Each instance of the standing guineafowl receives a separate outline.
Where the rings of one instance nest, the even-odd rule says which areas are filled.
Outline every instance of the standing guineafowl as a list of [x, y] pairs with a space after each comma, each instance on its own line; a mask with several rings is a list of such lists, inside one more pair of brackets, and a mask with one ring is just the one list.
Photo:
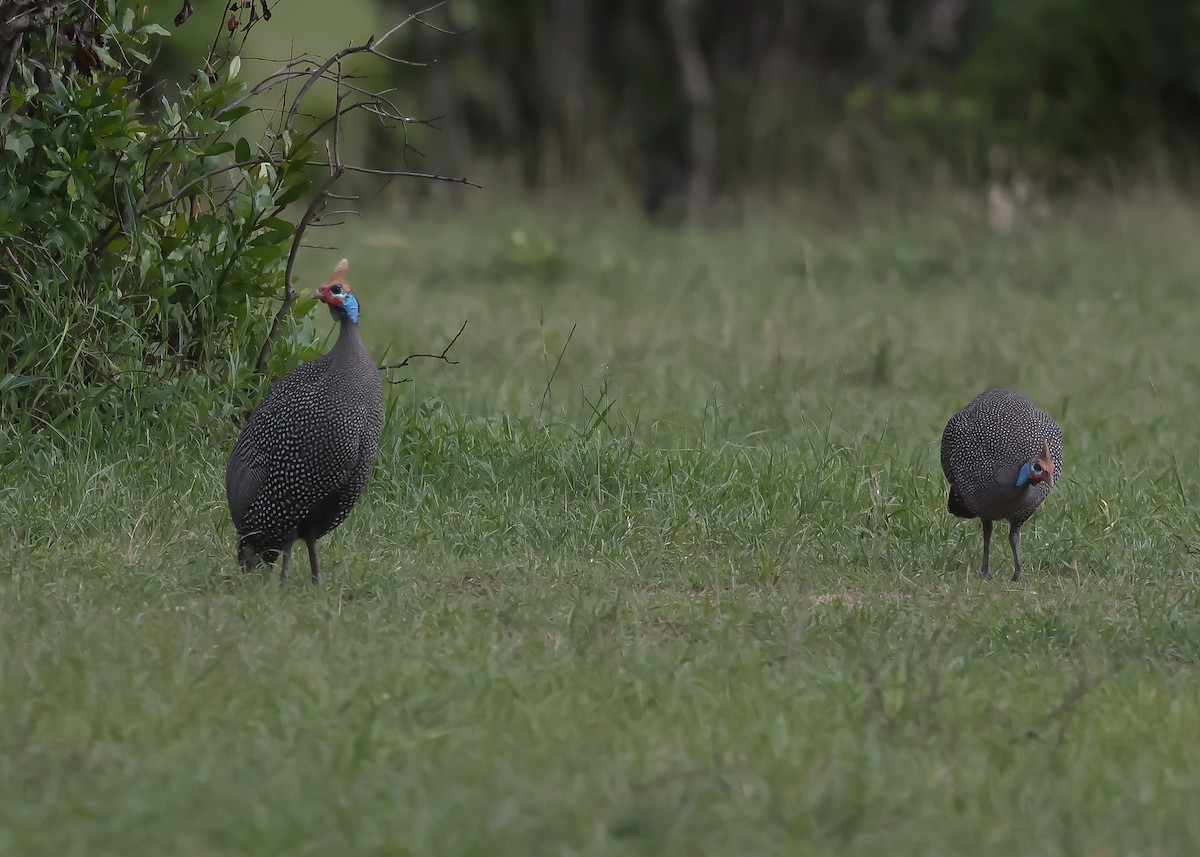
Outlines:
[[948, 510], [956, 516], [981, 519], [983, 532], [983, 554], [982, 577], [992, 577], [989, 562], [990, 544], [994, 520], [1008, 520], [1010, 524], [1009, 540], [1014, 560], [1014, 581], [1019, 580], [1022, 572], [1019, 546], [1020, 528], [1034, 513], [1051, 491], [1063, 465], [1062, 434], [1056, 422], [1016, 390], [996, 389], [981, 393], [947, 423], [941, 440], [941, 465], [949, 484]]
[[382, 424], [381, 380], [378, 369], [361, 341], [358, 325], [359, 306], [346, 281], [347, 259], [336, 265], [330, 281], [314, 290], [313, 296], [328, 305], [341, 330], [335, 345], [325, 356], [298, 367], [280, 378], [251, 416], [235, 444], [226, 472], [227, 500], [239, 538], [238, 557], [246, 570], [260, 563], [272, 564], [282, 552], [281, 585], [285, 578], [294, 540], [303, 539], [307, 545], [313, 582], [322, 580], [315, 542], [343, 522], [362, 493], [374, 465]]

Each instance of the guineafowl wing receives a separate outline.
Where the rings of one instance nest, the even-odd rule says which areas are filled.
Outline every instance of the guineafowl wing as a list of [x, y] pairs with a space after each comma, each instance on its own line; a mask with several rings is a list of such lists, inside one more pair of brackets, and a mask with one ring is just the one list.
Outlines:
[[954, 479], [953, 466], [954, 450], [963, 432], [964, 415], [961, 411], [949, 420], [943, 430], [940, 447], [940, 462], [944, 477], [953, 484]]
[[299, 366], [278, 379], [244, 425], [231, 454], [226, 473], [226, 491], [232, 519], [240, 528], [251, 506], [271, 480], [272, 460], [277, 457], [281, 431], [297, 406], [303, 406], [308, 390], [315, 384], [321, 382], [327, 373], [327, 361], [323, 359]]
[[228, 464], [226, 476], [226, 492], [232, 519], [237, 524], [243, 521], [252, 502], [260, 493], [267, 477], [268, 470], [266, 456], [257, 454], [252, 444], [244, 440], [235, 446]]

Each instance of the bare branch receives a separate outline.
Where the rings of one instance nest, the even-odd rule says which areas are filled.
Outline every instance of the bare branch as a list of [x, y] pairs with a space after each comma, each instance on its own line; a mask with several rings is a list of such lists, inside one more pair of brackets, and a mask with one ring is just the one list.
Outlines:
[[292, 285], [292, 273], [298, 251], [307, 228], [319, 213], [326, 202], [329, 190], [345, 173], [345, 169], [337, 168], [326, 180], [322, 187], [313, 198], [297, 226], [285, 268], [283, 301], [272, 322], [271, 327], [261, 349], [255, 365], [255, 371], [259, 373], [264, 371], [271, 347], [278, 336], [284, 318], [297, 298]]
[[52, 23], [66, 11], [67, 3], [62, 0], [47, 3], [30, 2], [11, 4], [9, 9], [5, 9], [6, 17], [0, 21], [0, 42], [5, 41], [14, 36], [23, 36], [24, 32], [40, 30]]
[[[467, 321], [464, 321], [458, 332], [440, 354], [422, 353], [410, 354], [398, 363], [381, 365], [380, 371], [388, 372], [408, 366], [413, 359], [430, 359], [443, 361], [451, 365], [456, 365], [459, 361], [448, 358], [448, 353], [458, 340], [467, 327]], [[388, 383], [397, 385], [411, 381], [410, 377], [398, 380], [387, 377]]]
[[471, 31], [470, 29], [463, 31], [453, 31], [439, 27], [426, 21], [422, 18], [418, 16], [415, 20], [427, 28], [446, 35], [455, 36], [466, 35]]
[[[348, 165], [342, 165], [346, 171], [358, 173], [391, 177], [403, 177], [420, 178], [445, 182], [462, 184], [477, 188], [483, 187], [463, 177], [451, 177], [419, 172], [377, 169]], [[331, 166], [331, 163], [319, 163], [314, 162], [312, 166]]]
[[356, 47], [352, 45], [338, 52], [323, 62], [302, 87], [294, 99], [284, 126], [290, 128], [302, 101], [312, 87], [319, 80], [336, 64], [340, 63], [347, 57], [360, 53], [371, 53], [378, 46], [382, 44], [407, 25], [415, 21], [419, 21], [420, 17], [444, 5], [449, 0], [438, 0], [440, 1], [420, 11], [411, 14], [377, 39], [373, 37], [369, 38], [365, 45]]
[[9, 54], [5, 62], [5, 66], [3, 71], [0, 75], [0, 106], [2, 106], [5, 97], [8, 90], [8, 85], [15, 63], [17, 57], [23, 44], [24, 36], [24, 32], [18, 32], [9, 47]]
[[336, 170], [341, 167], [340, 142], [340, 121], [342, 114], [342, 105], [345, 94], [342, 83], [342, 66], [340, 62], [336, 63], [337, 77], [335, 84], [336, 99], [333, 114], [332, 149], [332, 160]]
[[[331, 115], [314, 122], [313, 126], [308, 132], [294, 140], [292, 148], [297, 150], [316, 137], [330, 125], [335, 126], [335, 134], [341, 117], [362, 106], [362, 102], [354, 102], [345, 107], [341, 107], [341, 97], [339, 97], [336, 108]], [[316, 166], [329, 165], [327, 164], [312, 164]], [[317, 117], [308, 117], [315, 120]]]
[[310, 69], [293, 70], [298, 66], [315, 64], [315, 60], [306, 54], [288, 62], [275, 71], [265, 76], [259, 83], [245, 91], [244, 95], [232, 101], [221, 113], [226, 113], [239, 107], [261, 94], [273, 88], [294, 78], [303, 77], [309, 77], [312, 73]]
[[375, 49], [371, 48], [369, 52], [373, 55], [397, 64], [402, 65], [420, 68], [429, 68], [436, 64], [436, 60], [426, 63], [407, 60], [389, 55]]
[[412, 14], [395, 26], [384, 33], [384, 35], [377, 39], [373, 37], [367, 41], [367, 48], [374, 48], [390, 39], [395, 33], [413, 21], [419, 21], [425, 15], [445, 5], [450, 0], [441, 0], [428, 7]]
[[[218, 168], [178, 188], [164, 200], [146, 204], [143, 213], [167, 207], [216, 176], [259, 164], [271, 164], [281, 173], [299, 165], [288, 158], [323, 136], [325, 160], [305, 162], [304, 167], [328, 169], [327, 176], [297, 224], [285, 268], [282, 300], [259, 352], [254, 371], [262, 372], [287, 315], [298, 298], [292, 283], [297, 254], [310, 227], [338, 225], [352, 210], [326, 211], [330, 199], [357, 199], [333, 193], [333, 186], [348, 172], [391, 178], [415, 178], [480, 187], [467, 179], [408, 170], [377, 169], [344, 163], [342, 145], [343, 117], [358, 109], [376, 116], [385, 126], [433, 123], [406, 115], [389, 97], [394, 90], [383, 88], [376, 92], [358, 81], [370, 77], [347, 69], [347, 60], [357, 54], [372, 55], [408, 66], [427, 67], [429, 63], [410, 62], [390, 56], [381, 49], [397, 32], [414, 23], [433, 28], [423, 17], [449, 2], [441, 0], [410, 14], [378, 37], [372, 36], [362, 44], [350, 45], [325, 58], [307, 53], [284, 62], [230, 104], [223, 114], [251, 105], [267, 118], [275, 140], [288, 139], [287, 151], [278, 141], [260, 150], [253, 159]], [[319, 81], [334, 87], [334, 110], [310, 117], [303, 130], [296, 127], [297, 118], [305, 115], [304, 101]], [[386, 371], [406, 367], [411, 359], [426, 358], [456, 363], [447, 355], [465, 328], [466, 324], [441, 354], [414, 354], [397, 364], [381, 367]], [[222, 20], [225, 30], [242, 4], [235, 0], [226, 0]], [[211, 77], [222, 37], [220, 29], [210, 49], [207, 71]], [[265, 96], [274, 103], [263, 107], [254, 103]], [[405, 132], [403, 153], [411, 149]], [[243, 34], [255, 21], [253, 15], [243, 28]], [[271, 216], [278, 216], [281, 210], [277, 208]]]
[[205, 173], [186, 183], [166, 198], [141, 209], [140, 214], [147, 214], [151, 212], [170, 205], [182, 198], [189, 195], [189, 191], [198, 186], [206, 184], [208, 179], [230, 171], [258, 165], [265, 161], [261, 155], [250, 160], [228, 164]]

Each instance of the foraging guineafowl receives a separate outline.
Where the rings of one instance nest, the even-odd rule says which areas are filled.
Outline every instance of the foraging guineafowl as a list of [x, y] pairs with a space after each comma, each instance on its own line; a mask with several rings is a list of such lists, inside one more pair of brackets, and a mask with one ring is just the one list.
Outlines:
[[226, 482], [228, 505], [239, 537], [238, 554], [246, 571], [260, 563], [272, 564], [282, 552], [281, 585], [285, 578], [294, 540], [303, 539], [307, 544], [313, 583], [322, 580], [315, 541], [344, 522], [366, 485], [376, 457], [382, 424], [381, 380], [378, 369], [361, 341], [358, 325], [359, 306], [345, 279], [348, 262], [344, 259], [335, 267], [331, 279], [312, 293], [329, 307], [333, 318], [341, 323], [337, 342], [325, 356], [297, 367], [279, 379], [249, 419], [236, 442], [227, 467]]
[[1009, 538], [1014, 560], [1014, 581], [1019, 580], [1022, 572], [1019, 546], [1020, 528], [1048, 496], [1061, 472], [1063, 461], [1062, 434], [1056, 422], [1016, 390], [996, 389], [979, 394], [947, 423], [941, 440], [941, 465], [949, 484], [948, 510], [956, 516], [981, 519], [983, 532], [983, 553], [982, 576], [990, 579], [989, 555], [993, 521], [1008, 520], [1010, 524]]

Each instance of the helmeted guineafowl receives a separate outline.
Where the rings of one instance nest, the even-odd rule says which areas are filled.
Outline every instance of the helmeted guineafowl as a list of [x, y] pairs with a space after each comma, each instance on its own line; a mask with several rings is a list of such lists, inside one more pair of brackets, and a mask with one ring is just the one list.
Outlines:
[[260, 563], [272, 564], [282, 552], [281, 585], [285, 578], [294, 540], [303, 539], [308, 547], [313, 583], [321, 581], [316, 541], [343, 522], [362, 493], [374, 466], [382, 424], [381, 380], [378, 369], [361, 340], [358, 326], [359, 306], [346, 281], [347, 260], [340, 261], [328, 282], [313, 291], [313, 296], [325, 303], [341, 326], [336, 344], [325, 356], [295, 368], [278, 380], [246, 423], [234, 447], [226, 471], [227, 502], [239, 537], [238, 552], [242, 566], [247, 570]]
[[1010, 524], [1009, 540], [1014, 560], [1014, 581], [1019, 580], [1022, 573], [1019, 542], [1021, 525], [1027, 521], [1051, 492], [1063, 466], [1062, 434], [1056, 422], [1016, 390], [996, 389], [980, 393], [947, 423], [941, 440], [941, 466], [949, 484], [948, 510], [956, 516], [981, 519], [983, 532], [983, 553], [982, 576], [990, 579], [989, 553], [994, 520], [1008, 520]]

